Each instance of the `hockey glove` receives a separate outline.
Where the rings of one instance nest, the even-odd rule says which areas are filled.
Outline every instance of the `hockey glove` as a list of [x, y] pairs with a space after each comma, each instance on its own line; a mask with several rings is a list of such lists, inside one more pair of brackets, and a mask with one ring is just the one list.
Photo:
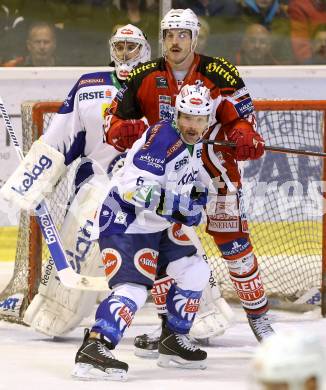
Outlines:
[[252, 127], [247, 121], [241, 120], [231, 130], [228, 135], [228, 139], [236, 144], [235, 151], [235, 158], [239, 161], [252, 160], [259, 159], [264, 153], [264, 148], [265, 144], [263, 139]]
[[126, 149], [130, 149], [135, 141], [140, 138], [146, 129], [146, 124], [141, 120], [136, 120], [130, 119], [132, 120], [123, 120], [125, 121], [120, 120], [116, 122], [111, 127], [106, 134], [106, 141], [113, 146], [120, 152], [124, 152]]
[[191, 193], [190, 197], [185, 195], [176, 194], [169, 191], [165, 193], [163, 189], [162, 192], [160, 204], [157, 210], [158, 214], [172, 223], [180, 223], [189, 226], [196, 226], [200, 224], [201, 220], [203, 207], [207, 202], [207, 189], [203, 192], [198, 192], [193, 189]]

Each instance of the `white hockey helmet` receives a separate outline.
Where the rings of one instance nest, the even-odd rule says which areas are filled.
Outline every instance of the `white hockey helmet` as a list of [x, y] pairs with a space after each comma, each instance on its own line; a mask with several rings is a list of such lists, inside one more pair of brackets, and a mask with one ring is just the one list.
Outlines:
[[253, 377], [256, 384], [261, 383], [269, 384], [286, 383], [289, 390], [297, 390], [304, 389], [304, 384], [307, 379], [314, 377], [318, 382], [317, 388], [321, 390], [321, 385], [324, 369], [324, 362], [325, 356], [319, 341], [314, 335], [301, 333], [292, 331], [293, 332], [274, 334], [267, 339], [258, 347], [253, 360]]
[[185, 9], [171, 9], [163, 18], [161, 22], [160, 35], [161, 33], [161, 40], [163, 43], [164, 33], [165, 30], [174, 29], [186, 29], [191, 31], [192, 41], [191, 50], [194, 51], [197, 43], [197, 39], [199, 32], [200, 28], [200, 24], [198, 19], [195, 13], [189, 8]]
[[[140, 63], [143, 63], [149, 61], [151, 56], [151, 49], [149, 44], [145, 36], [141, 30], [135, 26], [131, 24], [126, 25], [118, 28], [109, 41], [110, 49], [110, 53], [111, 61], [114, 61], [116, 73], [118, 78], [122, 80], [126, 79], [131, 70]], [[137, 46], [133, 51], [129, 53], [132, 58], [118, 58], [116, 46], [117, 42], [124, 43], [125, 47], [125, 54], [127, 48], [126, 44], [130, 42], [138, 44]]]
[[192, 115], [200, 115], [204, 116], [208, 115], [211, 117], [212, 112], [213, 108], [213, 101], [210, 95], [210, 90], [204, 86], [192, 85], [188, 85], [183, 86], [176, 98], [175, 109], [175, 118], [178, 118], [178, 113], [181, 112]]

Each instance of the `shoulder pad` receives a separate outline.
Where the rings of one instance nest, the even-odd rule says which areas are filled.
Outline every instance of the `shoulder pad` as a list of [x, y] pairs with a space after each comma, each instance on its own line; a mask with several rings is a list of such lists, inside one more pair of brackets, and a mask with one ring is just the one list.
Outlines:
[[235, 66], [223, 57], [207, 57], [203, 56], [203, 63], [205, 67], [205, 72], [210, 79], [215, 83], [217, 83], [219, 87], [228, 87], [237, 88], [240, 80], [241, 80], [239, 72]]
[[165, 121], [161, 121], [147, 130], [146, 135], [146, 142], [134, 156], [133, 163], [139, 168], [150, 172], [161, 177], [165, 172], [165, 163], [170, 160], [172, 155], [178, 149], [183, 146], [184, 150], [184, 145], [179, 136], [171, 124], [171, 122]]
[[113, 84], [111, 76], [111, 72], [93, 72], [95, 73], [90, 73], [82, 75], [78, 81], [78, 86], [77, 88], [79, 89], [83, 87], [99, 85], [111, 85]]
[[141, 64], [134, 68], [129, 74], [128, 79], [127, 77], [127, 82], [134, 79], [142, 79], [147, 75], [157, 69], [158, 69], [159, 65], [159, 61], [150, 61], [143, 64]]

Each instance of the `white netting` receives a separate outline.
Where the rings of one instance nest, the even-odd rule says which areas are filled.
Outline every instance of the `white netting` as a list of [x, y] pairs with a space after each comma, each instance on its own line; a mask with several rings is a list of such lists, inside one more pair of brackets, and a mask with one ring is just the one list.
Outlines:
[[[321, 280], [321, 262], [323, 229], [322, 222], [323, 199], [321, 195], [322, 163], [321, 158], [316, 158], [285, 154], [266, 153], [262, 159], [244, 164], [244, 187], [245, 201], [252, 238], [256, 254], [261, 265], [264, 284], [268, 293], [286, 299], [293, 300], [312, 287], [319, 287]], [[267, 144], [300, 149], [323, 151], [324, 111], [312, 110], [277, 110], [269, 109], [264, 111], [258, 111], [258, 127]], [[30, 217], [23, 213], [21, 217], [14, 273], [9, 285], [0, 295], [0, 319], [4, 316], [19, 321], [28, 303], [37, 289], [41, 264], [37, 255], [31, 255], [31, 245], [34, 249], [42, 242], [35, 226], [31, 226]], [[207, 253], [224, 296], [229, 297], [234, 294], [226, 266], [210, 236], [204, 233], [204, 225], [199, 230]], [[72, 181], [75, 165], [59, 183], [48, 202], [56, 223], [60, 228], [65, 212], [65, 207], [71, 193]], [[37, 132], [32, 120], [33, 102], [23, 104], [22, 108], [24, 151], [28, 150]], [[1, 311], [1, 305], [9, 299], [17, 299], [16, 310]], [[46, 129], [54, 113], [47, 113], [42, 116], [42, 128]], [[48, 255], [47, 249], [43, 244], [41, 257], [44, 261]], [[23, 299], [18, 304], [18, 298]]]

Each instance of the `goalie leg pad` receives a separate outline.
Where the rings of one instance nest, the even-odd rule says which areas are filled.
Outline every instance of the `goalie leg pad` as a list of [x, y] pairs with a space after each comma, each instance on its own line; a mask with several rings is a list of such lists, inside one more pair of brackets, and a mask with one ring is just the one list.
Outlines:
[[[83, 318], [89, 315], [93, 309], [97, 299], [98, 293], [87, 291], [67, 289], [59, 280], [52, 258], [43, 267], [40, 286], [37, 294], [25, 312], [24, 322], [29, 325], [37, 331], [44, 333], [50, 336], [61, 336], [75, 328]], [[92, 276], [103, 276], [103, 265], [101, 261], [100, 251], [96, 242], [90, 240], [91, 231], [93, 223], [93, 219], [98, 203], [98, 199], [101, 195], [98, 186], [96, 189], [88, 183], [84, 185], [77, 194], [74, 199], [67, 214], [61, 230], [61, 235], [64, 247], [69, 248], [66, 253], [74, 269], [79, 273]]]
[[36, 140], [33, 144], [31, 148], [12, 175], [9, 178], [0, 191], [1, 195], [7, 200], [26, 210], [34, 210], [46, 194], [51, 192], [53, 187], [65, 170], [64, 155], [55, 149], [40, 140]]
[[190, 336], [198, 340], [211, 338], [223, 335], [226, 330], [234, 324], [235, 314], [229, 304], [221, 296], [220, 291], [212, 274], [211, 273], [210, 281], [204, 290], [200, 302], [199, 310], [196, 316], [192, 327], [190, 331]]

